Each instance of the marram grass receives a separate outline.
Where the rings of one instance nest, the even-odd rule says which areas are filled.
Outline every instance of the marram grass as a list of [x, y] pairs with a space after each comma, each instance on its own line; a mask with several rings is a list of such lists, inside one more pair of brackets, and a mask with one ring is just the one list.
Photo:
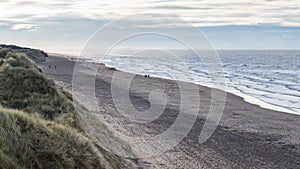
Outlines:
[[24, 54], [14, 52], [10, 49], [0, 49], [0, 169], [47, 168], [59, 169], [78, 168], [84, 168], [88, 169], [93, 168], [130, 168], [128, 163], [122, 158], [110, 153], [99, 147], [99, 144], [94, 145], [84, 132], [83, 128], [80, 124], [72, 102], [72, 96], [60, 87], [56, 86], [53, 81], [45, 77], [40, 68]]
[[62, 89], [58, 88], [53, 81], [46, 78], [38, 67], [30, 60], [23, 54], [20, 54], [5, 50], [1, 53], [6, 53], [6, 55], [0, 54], [0, 98], [0, 104], [6, 107], [18, 109], [23, 110], [29, 113], [38, 112], [42, 114], [46, 119], [52, 120], [59, 114], [69, 113], [74, 111], [71, 100], [67, 98]]
[[57, 123], [52, 122], [39, 119], [35, 117], [32, 117], [21, 111], [3, 108], [1, 106], [0, 111], [0, 166], [3, 168], [104, 168], [93, 147], [92, 143], [85, 136], [70, 128]]

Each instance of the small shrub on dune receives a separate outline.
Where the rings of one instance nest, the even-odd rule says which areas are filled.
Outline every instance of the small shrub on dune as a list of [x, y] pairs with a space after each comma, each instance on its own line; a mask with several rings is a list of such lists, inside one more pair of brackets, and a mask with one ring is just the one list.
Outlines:
[[0, 58], [6, 58], [4, 57], [8, 54], [7, 53], [11, 51], [10, 49], [4, 48], [0, 48]]

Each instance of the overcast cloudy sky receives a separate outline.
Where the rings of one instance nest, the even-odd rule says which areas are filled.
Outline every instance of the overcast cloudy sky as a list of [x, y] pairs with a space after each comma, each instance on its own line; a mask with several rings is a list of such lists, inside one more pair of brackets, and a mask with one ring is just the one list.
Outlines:
[[300, 0], [189, 0], [122, 0], [89, 0], [85, 1], [73, 0], [61, 1], [51, 0], [45, 1], [33, 0], [29, 1], [19, 0], [0, 0], [0, 43], [9, 43], [32, 47], [41, 48], [48, 51], [70, 51], [73, 49], [80, 49], [91, 35], [102, 26], [115, 20], [130, 15], [144, 13], [175, 14], [187, 21], [204, 32], [212, 42], [216, 48], [221, 49], [300, 49]]

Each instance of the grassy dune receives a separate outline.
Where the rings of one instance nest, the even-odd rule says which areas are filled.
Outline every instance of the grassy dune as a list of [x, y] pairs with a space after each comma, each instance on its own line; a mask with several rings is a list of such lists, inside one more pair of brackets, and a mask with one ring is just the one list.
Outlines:
[[116, 156], [105, 151], [98, 146], [96, 147], [84, 133], [79, 123], [72, 102], [72, 96], [59, 87], [51, 80], [46, 78], [36, 64], [32, 61], [24, 53], [16, 53], [10, 49], [0, 49], [0, 168], [96, 168], [104, 168], [108, 167], [115, 168], [124, 168], [125, 164], [122, 158]]
[[0, 44], [0, 48], [5, 48], [10, 49], [16, 52], [21, 53], [25, 53], [29, 58], [35, 62], [41, 62], [45, 61], [46, 57], [48, 57], [46, 53], [40, 50], [28, 48], [21, 47], [13, 45], [10, 45]]
[[24, 112], [5, 108], [0, 108], [0, 131], [1, 135], [0, 140], [1, 145], [0, 152], [0, 165], [4, 168], [80, 168], [104, 168], [104, 166], [101, 167], [101, 162], [98, 158], [91, 142], [84, 136], [73, 129], [60, 124], [44, 120], [28, 115]]
[[76, 127], [75, 116], [75, 112], [74, 108], [72, 104], [72, 99], [71, 95], [66, 92], [62, 89], [56, 86], [52, 80], [46, 78], [43, 74], [41, 70], [37, 67], [35, 63], [28, 59], [25, 54], [12, 52], [11, 50], [7, 49], [2, 49], [0, 55], [0, 104], [5, 107], [17, 109], [22, 110], [29, 113], [37, 113], [43, 117], [48, 120], [52, 120], [56, 121], [66, 116], [64, 123], [67, 123], [71, 126]]

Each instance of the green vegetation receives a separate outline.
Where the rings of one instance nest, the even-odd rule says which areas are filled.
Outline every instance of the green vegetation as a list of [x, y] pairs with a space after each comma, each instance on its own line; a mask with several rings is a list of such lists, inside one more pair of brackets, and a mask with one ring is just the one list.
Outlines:
[[72, 129], [59, 124], [48, 121], [45, 121], [25, 114], [24, 112], [10, 109], [0, 108], [0, 134], [1, 132], [0, 142], [1, 146], [0, 151], [0, 165], [4, 168], [105, 168], [101, 166], [101, 162], [98, 158], [94, 150], [91, 142], [85, 137]]
[[44, 52], [43, 51], [34, 49], [21, 47], [13, 45], [6, 45], [2, 44], [1, 43], [0, 48], [6, 48], [14, 51], [20, 53], [24, 53], [32, 60], [38, 63], [38, 62], [42, 62], [45, 61], [46, 57], [48, 57], [48, 55]]
[[68, 124], [72, 126], [76, 126], [74, 116], [75, 116], [75, 112], [74, 108], [72, 104], [71, 96], [61, 89], [56, 86], [53, 81], [48, 79], [44, 76], [42, 72], [32, 61], [27, 58], [25, 54], [21, 54], [15, 53], [7, 49], [2, 49], [0, 52], [0, 104], [5, 107], [17, 109], [22, 110], [29, 113], [40, 113], [44, 117], [49, 120], [55, 120], [60, 119], [64, 116], [73, 116], [73, 118], [66, 118]]
[[127, 164], [123, 159], [115, 155], [109, 153], [102, 149], [99, 145], [95, 146], [83, 131], [72, 103], [72, 96], [61, 88], [55, 85], [53, 81], [45, 77], [42, 72], [35, 63], [28, 59], [25, 53], [16, 53], [10, 49], [0, 49], [0, 168], [75, 168], [105, 168], [108, 166], [114, 168], [125, 168]]

